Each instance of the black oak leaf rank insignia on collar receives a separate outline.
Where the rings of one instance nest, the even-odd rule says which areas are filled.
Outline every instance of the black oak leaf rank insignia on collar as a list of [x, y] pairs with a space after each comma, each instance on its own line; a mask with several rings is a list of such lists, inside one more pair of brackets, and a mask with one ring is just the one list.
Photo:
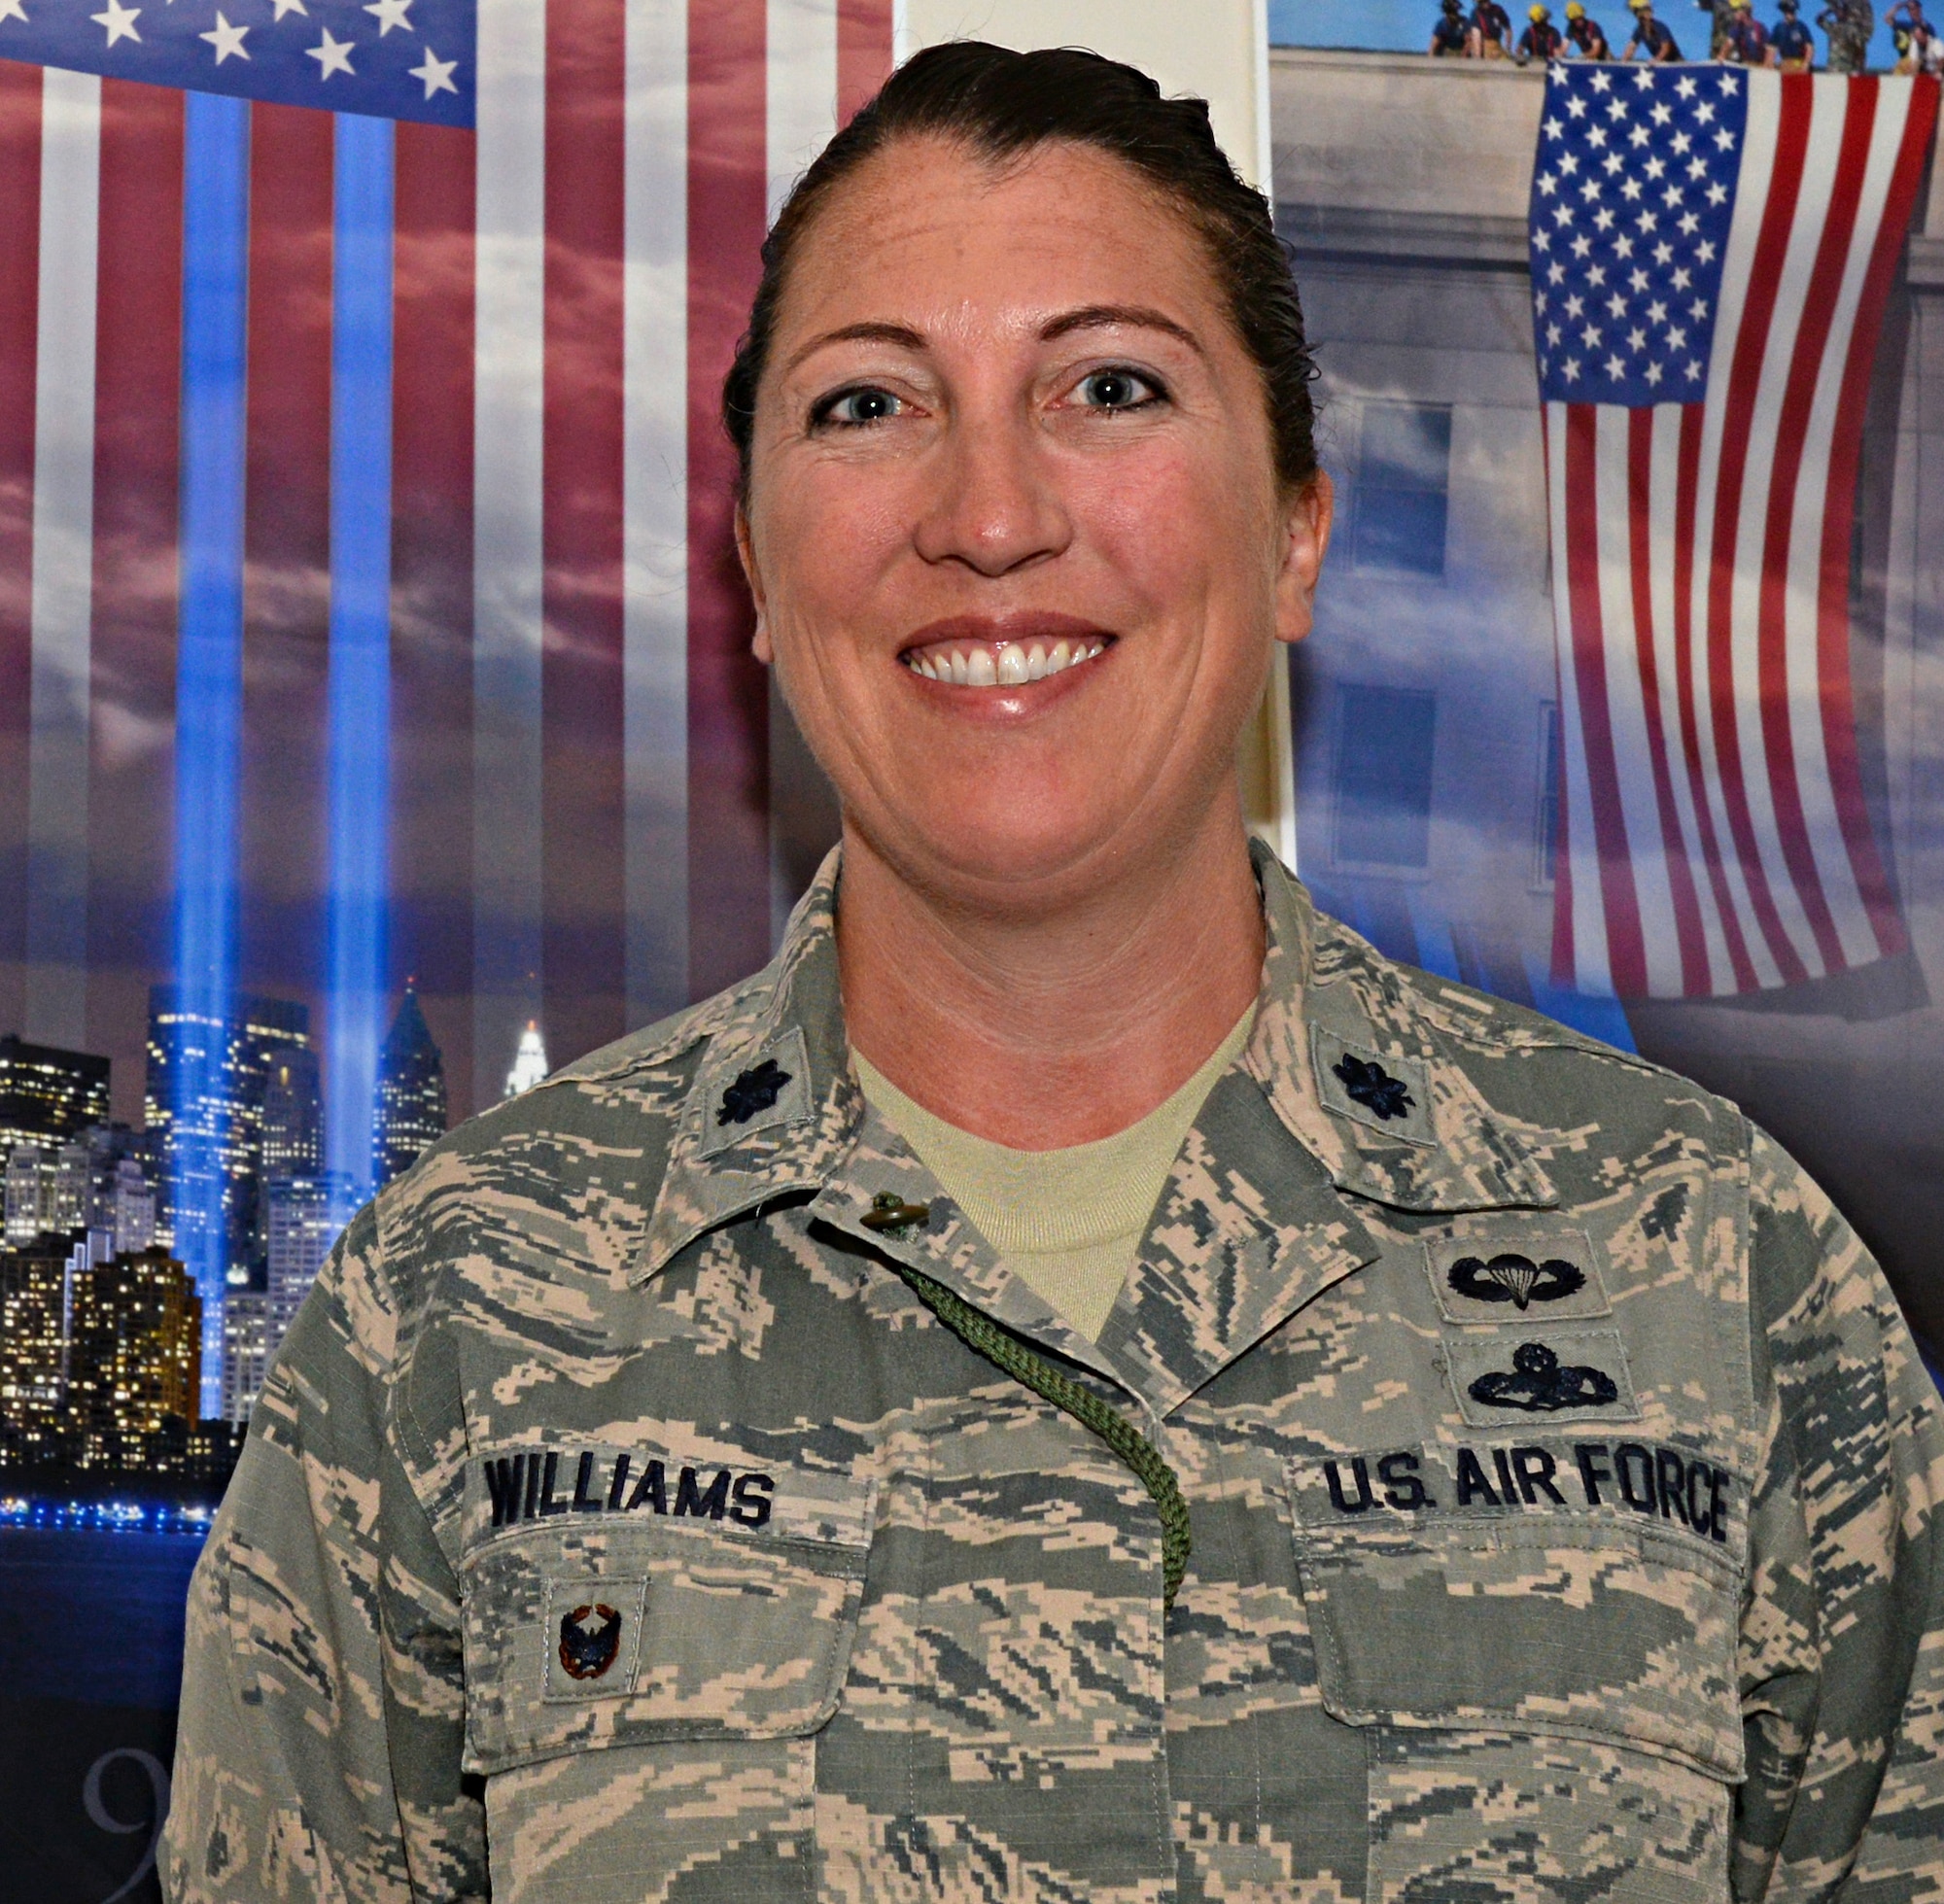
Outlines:
[[577, 1606], [563, 1613], [559, 1622], [558, 1655], [562, 1667], [572, 1679], [582, 1681], [600, 1679], [611, 1669], [619, 1653], [624, 1616], [615, 1609], [601, 1602]]
[[697, 1158], [704, 1160], [721, 1153], [744, 1148], [761, 1134], [813, 1122], [816, 1111], [811, 1096], [813, 1072], [803, 1029], [790, 1025], [759, 1044], [738, 1045], [713, 1056], [697, 1080], [692, 1100]]
[[724, 1090], [714, 1120], [718, 1126], [741, 1125], [775, 1105], [793, 1075], [767, 1056], [760, 1064], [741, 1072]]
[[1362, 1105], [1384, 1122], [1405, 1119], [1416, 1106], [1405, 1080], [1392, 1076], [1377, 1061], [1363, 1059], [1346, 1051], [1332, 1068], [1351, 1100]]
[[1380, 1135], [1385, 1143], [1431, 1147], [1438, 1142], [1432, 1120], [1431, 1071], [1423, 1058], [1386, 1053], [1353, 1042], [1321, 1022], [1310, 1023], [1312, 1075], [1324, 1109]]

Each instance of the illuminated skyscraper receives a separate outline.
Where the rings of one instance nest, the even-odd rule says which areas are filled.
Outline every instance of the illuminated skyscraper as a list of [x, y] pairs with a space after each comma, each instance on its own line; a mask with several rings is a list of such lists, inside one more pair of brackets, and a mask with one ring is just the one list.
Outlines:
[[549, 1068], [538, 1021], [530, 1021], [519, 1041], [514, 1063], [507, 1076], [504, 1093], [505, 1098], [515, 1097], [545, 1080]]
[[320, 1173], [314, 1176], [273, 1180], [267, 1187], [269, 1349], [274, 1353], [335, 1241], [358, 1208], [360, 1197], [349, 1177], [338, 1173]]
[[374, 1189], [381, 1189], [412, 1164], [423, 1151], [447, 1131], [447, 1098], [441, 1055], [424, 1019], [412, 983], [408, 981], [399, 1011], [381, 1052], [373, 1115]]
[[183, 1265], [160, 1248], [116, 1258], [74, 1274], [66, 1413], [76, 1460], [84, 1467], [169, 1466], [187, 1458], [188, 1434], [200, 1412], [203, 1304]]
[[89, 1226], [91, 1149], [86, 1136], [55, 1145], [21, 1142], [14, 1145], [5, 1164], [5, 1241], [12, 1245], [27, 1244], [42, 1234], [64, 1234]]
[[188, 1009], [179, 987], [159, 985], [151, 990], [146, 1113], [159, 1175], [158, 1229], [187, 1268], [200, 1297], [207, 1334], [201, 1361], [209, 1386], [203, 1402], [212, 1415], [221, 1405], [221, 1304], [232, 1272], [246, 1278], [259, 1229], [264, 1106], [272, 1058], [284, 1048], [309, 1048], [309, 1011], [297, 1002], [238, 996], [227, 1020]]
[[8, 1155], [5, 1166], [5, 1241], [11, 1246], [24, 1246], [53, 1228], [53, 1161], [51, 1152], [32, 1142], [17, 1142]]
[[69, 1138], [109, 1118], [110, 1059], [56, 1048], [27, 1044], [12, 1034], [0, 1038], [0, 1159], [20, 1141], [48, 1143]]
[[69, 1370], [69, 1335], [74, 1281], [87, 1267], [87, 1247], [49, 1237], [36, 1246], [0, 1253], [0, 1451], [12, 1463], [56, 1460], [60, 1454]]
[[93, 1221], [112, 1234], [112, 1254], [136, 1254], [150, 1249], [155, 1243], [156, 1196], [154, 1185], [136, 1159], [124, 1156], [115, 1161], [112, 1178]]
[[306, 1046], [293, 1043], [275, 1048], [267, 1053], [261, 1126], [261, 1179], [314, 1174], [323, 1164], [322, 1120], [317, 1055]]
[[227, 1293], [225, 1299], [221, 1418], [231, 1423], [246, 1423], [261, 1387], [275, 1347], [272, 1333], [269, 1296], [263, 1292], [241, 1290]]

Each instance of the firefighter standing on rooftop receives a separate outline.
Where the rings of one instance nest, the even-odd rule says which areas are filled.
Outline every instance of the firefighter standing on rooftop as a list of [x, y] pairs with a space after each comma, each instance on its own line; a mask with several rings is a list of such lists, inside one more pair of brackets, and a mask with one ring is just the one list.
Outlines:
[[1810, 29], [1799, 19], [1799, 0], [1779, 0], [1782, 16], [1769, 34], [1769, 46], [1776, 64], [1785, 72], [1804, 72], [1813, 70], [1815, 59], [1815, 43]]
[[1770, 65], [1770, 52], [1767, 32], [1753, 13], [1752, 0], [1732, 0], [1727, 29], [1718, 52], [1718, 56], [1730, 62], [1758, 67]]
[[1598, 61], [1610, 60], [1613, 56], [1610, 45], [1602, 28], [1587, 13], [1581, 0], [1568, 0], [1565, 10], [1565, 37], [1583, 58]]
[[1428, 52], [1432, 57], [1462, 57], [1471, 55], [1472, 28], [1464, 14], [1461, 0], [1441, 0], [1441, 15], [1432, 31]]
[[1535, 4], [1529, 8], [1527, 27], [1521, 32], [1516, 51], [1516, 58], [1521, 65], [1536, 61], [1543, 65], [1561, 55], [1565, 42], [1558, 28], [1552, 23], [1549, 9], [1542, 4]]
[[1623, 59], [1630, 61], [1638, 55], [1654, 62], [1679, 62], [1684, 56], [1671, 31], [1654, 14], [1649, 0], [1629, 0], [1629, 7], [1634, 18], [1633, 30], [1622, 54]]
[[1475, 0], [1473, 13], [1473, 56], [1492, 59], [1512, 57], [1510, 17], [1499, 0]]

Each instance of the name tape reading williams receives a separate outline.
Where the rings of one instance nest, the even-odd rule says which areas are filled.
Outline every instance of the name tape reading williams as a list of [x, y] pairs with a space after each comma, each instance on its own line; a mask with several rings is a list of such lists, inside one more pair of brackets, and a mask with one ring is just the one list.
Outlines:
[[642, 1513], [732, 1522], [752, 1530], [765, 1527], [773, 1512], [776, 1481], [769, 1472], [719, 1468], [705, 1481], [705, 1470], [681, 1465], [671, 1481], [668, 1463], [652, 1457], [638, 1464], [626, 1450], [603, 1459], [590, 1450], [564, 1456], [560, 1450], [535, 1450], [484, 1459], [481, 1463], [493, 1529], [566, 1514], [615, 1514]]

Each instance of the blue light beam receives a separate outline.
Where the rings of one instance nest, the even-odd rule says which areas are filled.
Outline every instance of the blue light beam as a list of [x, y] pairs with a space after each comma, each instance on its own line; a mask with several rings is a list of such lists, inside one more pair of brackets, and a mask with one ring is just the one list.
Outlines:
[[172, 1119], [172, 1199], [175, 1247], [202, 1299], [201, 1411], [207, 1417], [220, 1413], [226, 1257], [225, 1159], [228, 1129], [226, 1025], [231, 1014], [235, 973], [237, 796], [243, 619], [246, 347], [250, 108], [246, 101], [191, 92], [186, 105], [180, 593], [175, 770], [175, 965], [182, 1012], [214, 1021], [205, 1035], [184, 1035]]
[[329, 844], [326, 1152], [328, 1168], [348, 1175], [362, 1200], [373, 1184], [373, 1105], [387, 994], [389, 862], [394, 127], [388, 120], [339, 114], [335, 122], [330, 478], [330, 635], [329, 687]]

